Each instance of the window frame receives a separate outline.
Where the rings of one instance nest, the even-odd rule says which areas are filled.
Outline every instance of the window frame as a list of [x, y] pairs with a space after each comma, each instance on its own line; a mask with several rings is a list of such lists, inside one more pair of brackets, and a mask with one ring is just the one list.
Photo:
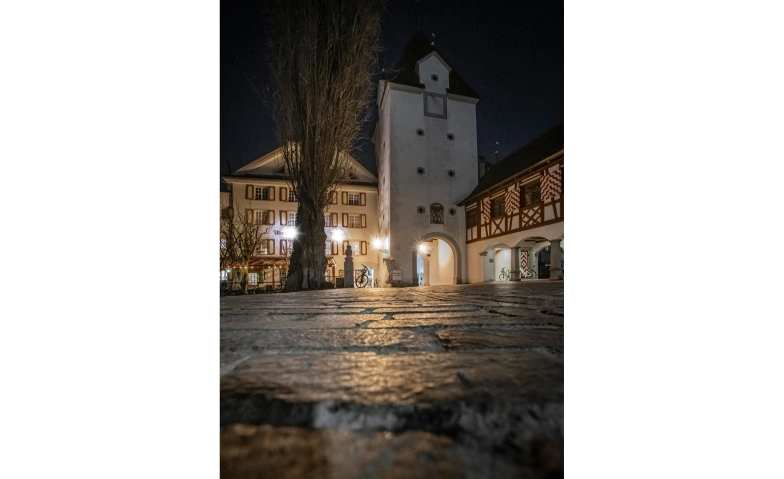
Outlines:
[[287, 222], [285, 226], [296, 226], [296, 220], [297, 212], [295, 211], [287, 211]]
[[[490, 206], [490, 218], [496, 218], [500, 217], [505, 216], [506, 212], [505, 211], [505, 199], [504, 195], [502, 195], [491, 199]], [[500, 213], [496, 213], [496, 205], [500, 205]]]
[[[347, 222], [348, 228], [361, 228], [361, 216], [358, 212], [357, 214], [349, 213], [348, 216]], [[352, 218], [356, 218], [356, 224], [352, 224]]]
[[[520, 189], [520, 207], [526, 207], [531, 206], [542, 202], [541, 189], [541, 183], [538, 181], [534, 181], [521, 186]], [[538, 193], [538, 199], [534, 201], [528, 202], [526, 197], [528, 188], [535, 188]]]
[[[352, 206], [361, 206], [361, 197], [359, 192], [348, 192], [347, 199], [347, 205]], [[356, 201], [354, 204], [352, 201], [352, 197], [356, 197]]]
[[[270, 201], [270, 187], [256, 186], [254, 189], [254, 200], [263, 201]], [[266, 198], [264, 197], [266, 194]]]

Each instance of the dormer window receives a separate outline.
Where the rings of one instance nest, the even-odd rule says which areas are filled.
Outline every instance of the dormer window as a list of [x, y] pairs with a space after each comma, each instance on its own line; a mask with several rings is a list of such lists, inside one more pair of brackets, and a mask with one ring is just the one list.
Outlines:
[[424, 114], [427, 116], [439, 118], [447, 118], [447, 100], [446, 95], [428, 92], [424, 92]]

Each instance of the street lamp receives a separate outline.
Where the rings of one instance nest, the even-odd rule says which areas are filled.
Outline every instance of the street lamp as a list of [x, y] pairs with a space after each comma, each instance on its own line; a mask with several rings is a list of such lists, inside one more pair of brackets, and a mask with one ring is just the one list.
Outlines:
[[295, 239], [298, 234], [298, 232], [295, 227], [286, 226], [288, 227], [284, 227], [282, 232], [287, 244], [286, 251], [286, 264], [285, 277], [281, 271], [281, 281], [283, 282], [284, 278], [288, 275], [288, 271], [290, 268], [290, 260], [291, 254], [293, 247], [293, 239]]

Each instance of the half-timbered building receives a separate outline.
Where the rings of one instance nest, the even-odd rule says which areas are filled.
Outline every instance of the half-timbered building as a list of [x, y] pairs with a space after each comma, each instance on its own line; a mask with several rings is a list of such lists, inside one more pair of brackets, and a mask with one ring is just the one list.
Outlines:
[[468, 283], [496, 280], [502, 277], [514, 280], [533, 278], [563, 278], [564, 194], [564, 125], [560, 124], [495, 164], [481, 179], [471, 194], [459, 203], [465, 214], [465, 238], [467, 249]]

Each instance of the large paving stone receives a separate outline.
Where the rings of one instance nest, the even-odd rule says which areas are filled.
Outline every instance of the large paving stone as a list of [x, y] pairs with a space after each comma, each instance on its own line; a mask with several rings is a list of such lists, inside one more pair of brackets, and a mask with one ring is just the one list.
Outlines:
[[440, 351], [444, 348], [435, 336], [415, 331], [395, 329], [272, 329], [260, 334], [253, 330], [227, 330], [222, 333], [221, 350], [236, 351], [262, 352], [266, 354], [309, 351], [371, 351], [379, 353], [414, 351]]
[[[336, 478], [359, 479], [378, 478], [407, 479], [513, 477], [520, 478], [544, 478], [561, 476], [559, 451], [546, 447], [546, 443], [533, 443], [524, 451], [515, 451], [522, 460], [491, 450], [463, 446], [449, 437], [418, 431], [410, 431], [397, 434], [386, 432], [364, 433], [331, 430], [317, 431], [291, 427], [257, 426], [236, 424], [221, 429], [220, 469], [222, 479], [285, 478], [331, 479]], [[526, 462], [533, 463], [537, 468], [525, 467]]]
[[436, 332], [436, 335], [446, 349], [452, 350], [457, 349], [462, 350], [492, 348], [527, 348], [548, 347], [563, 348], [563, 332], [555, 330], [539, 330], [531, 329], [521, 330], [451, 329]]

